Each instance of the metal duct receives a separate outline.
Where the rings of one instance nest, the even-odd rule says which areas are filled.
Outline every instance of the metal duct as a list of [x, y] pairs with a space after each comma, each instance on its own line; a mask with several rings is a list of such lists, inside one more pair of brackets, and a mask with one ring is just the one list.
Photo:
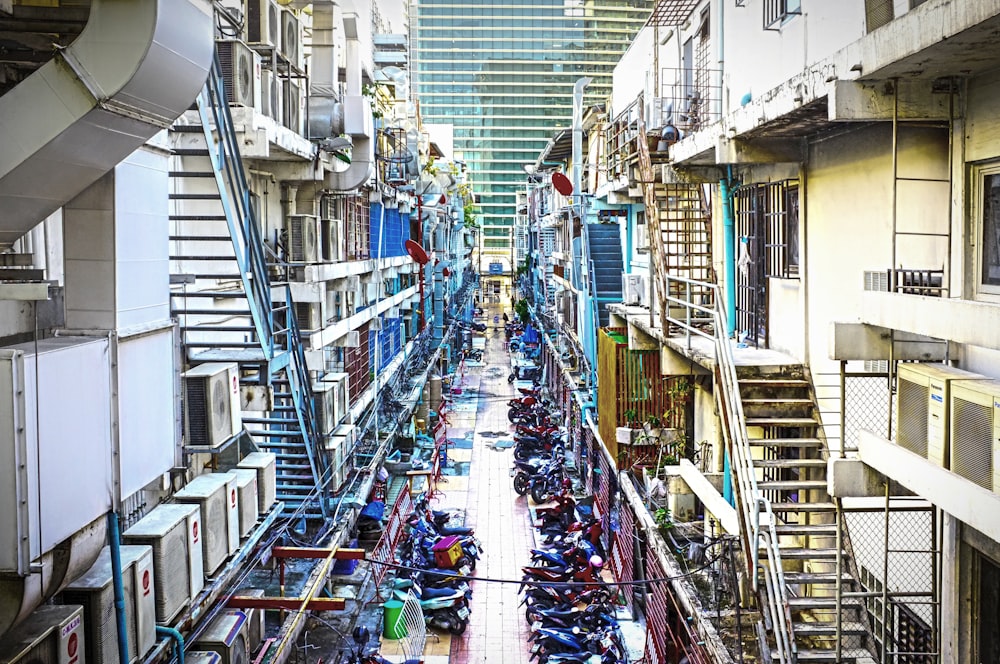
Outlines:
[[375, 173], [374, 138], [373, 120], [370, 101], [361, 94], [361, 66], [360, 39], [363, 33], [357, 12], [347, 3], [343, 12], [343, 17], [346, 40], [347, 71], [346, 84], [346, 95], [344, 101], [344, 132], [353, 138], [352, 162], [349, 168], [342, 172], [331, 173], [328, 178], [328, 187], [334, 191], [348, 191], [356, 189], [367, 183]]
[[211, 0], [93, 0], [88, 25], [74, 42], [0, 99], [0, 131], [5, 143], [0, 155], [0, 207], [5, 213], [0, 220], [0, 248], [8, 245], [85, 189], [188, 109], [205, 81], [212, 61], [214, 45]]

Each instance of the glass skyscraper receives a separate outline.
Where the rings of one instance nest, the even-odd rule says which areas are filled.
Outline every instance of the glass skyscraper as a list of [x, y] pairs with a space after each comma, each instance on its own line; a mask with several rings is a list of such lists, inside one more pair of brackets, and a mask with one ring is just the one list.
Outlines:
[[605, 102], [610, 95], [612, 70], [653, 9], [654, 0], [410, 0], [411, 70], [423, 123], [454, 125], [454, 156], [468, 164], [479, 200], [484, 252], [509, 255], [515, 207], [515, 192], [525, 182], [524, 164], [533, 164], [553, 134], [571, 125], [573, 84], [584, 75], [594, 79], [585, 92], [585, 105]]

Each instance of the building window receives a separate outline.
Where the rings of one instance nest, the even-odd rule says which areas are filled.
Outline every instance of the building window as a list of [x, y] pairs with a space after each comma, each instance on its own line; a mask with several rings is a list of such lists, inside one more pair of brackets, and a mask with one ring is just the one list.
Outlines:
[[981, 174], [980, 218], [981, 240], [980, 266], [981, 284], [984, 290], [995, 289], [1000, 290], [1000, 172], [1000, 168], [995, 167], [990, 170], [984, 170]]
[[765, 0], [764, 7], [763, 26], [765, 30], [775, 30], [779, 29], [783, 23], [795, 16], [801, 14], [801, 0]]
[[755, 236], [758, 246], [763, 245], [764, 277], [790, 279], [799, 278], [799, 188], [797, 179], [777, 182], [754, 184], [738, 188], [734, 193], [734, 208], [737, 215], [742, 215]]
[[869, 33], [882, 26], [890, 22], [894, 19], [894, 11], [893, 0], [865, 0], [866, 26]]

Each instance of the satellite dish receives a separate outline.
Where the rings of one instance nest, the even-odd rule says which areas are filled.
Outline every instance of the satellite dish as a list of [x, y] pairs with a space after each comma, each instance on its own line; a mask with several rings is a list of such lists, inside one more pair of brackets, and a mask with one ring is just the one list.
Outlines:
[[562, 172], [557, 172], [552, 175], [552, 184], [559, 193], [565, 196], [570, 196], [573, 192], [573, 185], [567, 177]]
[[424, 265], [429, 262], [429, 257], [423, 247], [417, 242], [411, 239], [405, 241], [404, 245], [408, 255], [420, 265]]

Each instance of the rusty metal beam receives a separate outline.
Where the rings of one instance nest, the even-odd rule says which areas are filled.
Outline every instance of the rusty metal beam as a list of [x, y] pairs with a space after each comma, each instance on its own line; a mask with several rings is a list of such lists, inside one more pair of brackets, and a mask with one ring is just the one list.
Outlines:
[[[300, 597], [268, 597], [232, 596], [226, 603], [226, 607], [238, 609], [297, 610], [303, 608], [304, 599]], [[322, 611], [339, 611], [345, 608], [346, 600], [342, 598], [313, 598], [305, 602], [304, 606], [305, 610]]]
[[338, 548], [291, 547], [276, 546], [272, 548], [272, 557], [278, 559], [282, 558], [287, 559], [325, 559], [332, 555], [335, 560], [364, 560], [366, 553], [365, 549]]

